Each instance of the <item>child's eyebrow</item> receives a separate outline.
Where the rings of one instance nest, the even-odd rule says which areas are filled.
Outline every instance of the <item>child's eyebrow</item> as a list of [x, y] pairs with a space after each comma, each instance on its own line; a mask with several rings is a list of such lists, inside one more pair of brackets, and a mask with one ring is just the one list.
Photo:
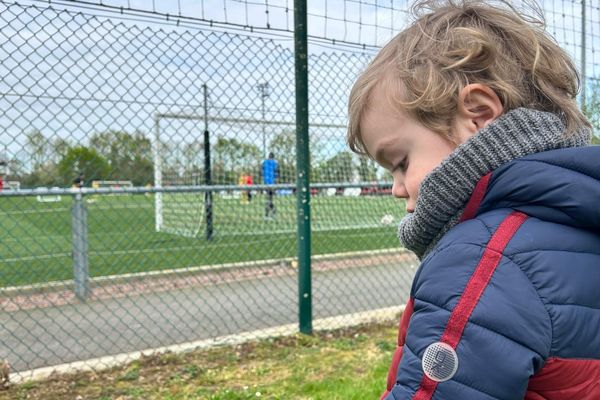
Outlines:
[[376, 150], [374, 160], [378, 163], [383, 167], [386, 167], [389, 161], [385, 158], [385, 154], [387, 149], [387, 145], [385, 145], [380, 147], [380, 148]]
[[375, 158], [374, 156], [375, 161], [380, 161], [384, 155], [385, 151], [385, 147], [383, 146], [379, 148], [378, 148], [375, 153]]

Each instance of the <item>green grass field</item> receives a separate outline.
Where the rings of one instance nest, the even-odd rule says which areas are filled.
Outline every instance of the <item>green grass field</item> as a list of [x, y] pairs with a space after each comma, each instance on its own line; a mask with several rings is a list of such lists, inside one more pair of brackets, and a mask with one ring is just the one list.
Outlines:
[[[296, 255], [296, 198], [291, 196], [276, 198], [277, 218], [272, 220], [264, 220], [264, 197], [256, 196], [249, 204], [244, 204], [238, 199], [224, 199], [216, 196], [214, 200], [214, 238], [210, 242], [205, 239], [202, 194], [173, 197], [164, 205], [171, 210], [179, 210], [180, 222], [175, 225], [197, 230], [197, 237], [186, 237], [155, 231], [155, 212], [154, 197], [144, 195], [96, 196], [86, 203], [88, 214], [88, 250], [90, 274], [94, 277], [109, 275], [171, 269], [234, 262], [292, 257]], [[63, 195], [62, 201], [43, 203], [31, 197], [0, 198], [0, 287], [14, 286], [69, 279], [73, 277], [71, 218], [72, 199]], [[395, 223], [402, 216], [404, 205], [389, 196], [333, 197], [315, 196], [311, 199], [312, 209], [312, 254], [321, 254], [389, 248], [397, 246], [395, 235]], [[394, 223], [384, 226], [380, 219], [387, 214], [394, 215]], [[186, 201], [174, 205], [174, 199]]]

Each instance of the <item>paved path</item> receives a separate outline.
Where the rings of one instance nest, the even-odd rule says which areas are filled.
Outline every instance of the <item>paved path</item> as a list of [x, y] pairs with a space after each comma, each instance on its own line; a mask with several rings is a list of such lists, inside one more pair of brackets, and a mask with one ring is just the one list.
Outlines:
[[[63, 363], [228, 335], [297, 322], [297, 281], [295, 276], [270, 276], [196, 288], [188, 288], [157, 293], [138, 294], [121, 298], [62, 305], [57, 307], [7, 312], [0, 312], [0, 358], [7, 358], [16, 372]], [[380, 265], [337, 269], [313, 273], [313, 311], [314, 319], [399, 305], [406, 302], [415, 268], [409, 264], [392, 266]]]

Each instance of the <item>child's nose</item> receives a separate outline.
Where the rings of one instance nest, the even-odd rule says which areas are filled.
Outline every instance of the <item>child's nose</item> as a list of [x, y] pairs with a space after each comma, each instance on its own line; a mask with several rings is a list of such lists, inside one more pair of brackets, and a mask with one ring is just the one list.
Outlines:
[[397, 179], [394, 179], [392, 187], [392, 193], [394, 197], [401, 198], [409, 198], [408, 193], [403, 182], [401, 182]]

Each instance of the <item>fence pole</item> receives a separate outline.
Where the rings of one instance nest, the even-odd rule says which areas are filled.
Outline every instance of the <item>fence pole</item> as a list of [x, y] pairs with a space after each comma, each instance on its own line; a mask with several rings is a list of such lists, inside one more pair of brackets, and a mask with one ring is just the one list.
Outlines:
[[[212, 185], [211, 168], [210, 141], [208, 125], [208, 92], [207, 85], [203, 83], [204, 103], [204, 159], [205, 185]], [[205, 194], [205, 206], [206, 228], [206, 239], [210, 241], [213, 237], [213, 206], [212, 202], [213, 196], [211, 191], [207, 191]]]
[[83, 301], [90, 297], [88, 254], [88, 238], [87, 215], [82, 193], [76, 193], [74, 197], [74, 202], [72, 208], [72, 251], [74, 275], [74, 289], [76, 297]]
[[298, 226], [298, 271], [299, 305], [299, 331], [306, 334], [312, 334], [312, 299], [311, 276], [311, 247], [310, 188], [309, 165], [310, 167], [308, 116], [308, 74], [307, 29], [307, 9], [306, 0], [294, 0], [295, 38], [295, 78], [296, 100], [296, 134], [297, 178], [296, 188], [297, 192]]

